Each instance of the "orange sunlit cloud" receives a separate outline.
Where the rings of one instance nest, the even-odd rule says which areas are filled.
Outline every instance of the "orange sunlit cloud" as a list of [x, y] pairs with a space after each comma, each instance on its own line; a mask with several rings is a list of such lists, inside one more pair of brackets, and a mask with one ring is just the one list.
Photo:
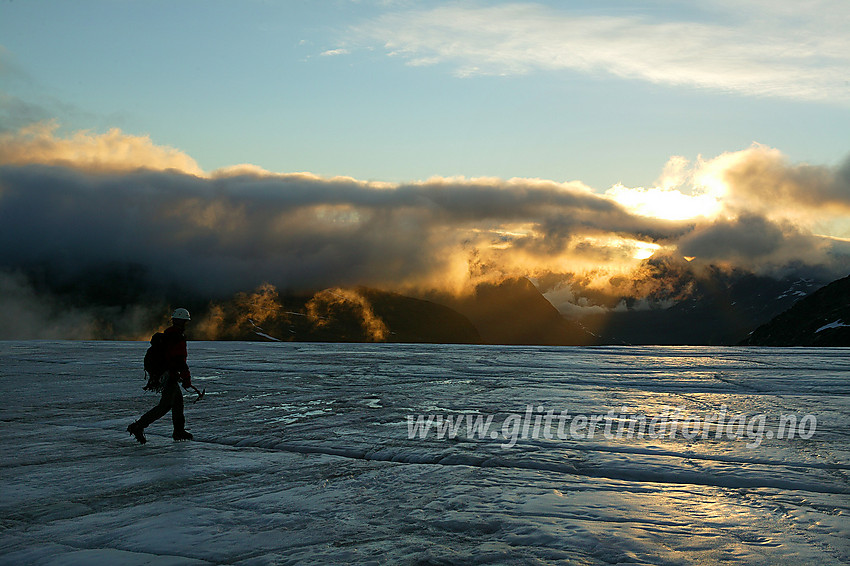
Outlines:
[[[794, 262], [840, 271], [847, 246], [842, 233], [816, 236], [828, 220], [840, 228], [850, 208], [845, 172], [831, 168], [789, 164], [778, 150], [757, 146], [691, 164], [679, 157], [672, 157], [653, 188], [630, 188], [620, 184], [600, 194], [580, 182], [562, 183], [538, 179], [438, 177], [413, 183], [376, 183], [346, 177], [324, 178], [308, 173], [275, 174], [248, 164], [206, 173], [187, 154], [114, 129], [103, 135], [82, 131], [62, 138], [52, 124], [0, 135], [0, 212], [12, 228], [5, 232], [28, 245], [2, 242], [8, 261], [27, 262], [49, 260], [56, 253], [54, 241], [63, 240], [63, 260], [81, 264], [132, 261], [206, 293], [223, 293], [255, 288], [266, 280], [282, 288], [328, 288], [363, 284], [399, 290], [434, 289], [460, 292], [480, 282], [520, 276], [533, 277], [563, 291], [570, 277], [581, 277], [586, 286], [604, 288], [616, 277], [637, 278], [645, 260], [660, 253], [696, 265], [701, 262], [768, 273]], [[39, 215], [32, 216], [32, 202], [38, 202]], [[51, 165], [47, 168], [28, 168], [29, 163]]]
[[9, 165], [42, 164], [65, 165], [92, 171], [124, 171], [142, 168], [154, 170], [174, 170], [194, 175], [202, 175], [203, 172], [194, 159], [177, 149], [157, 145], [147, 136], [136, 136], [125, 134], [115, 127], [102, 135], [86, 131], [78, 131], [65, 138], [56, 135], [59, 125], [51, 121], [30, 125], [15, 132], [0, 132], [0, 164]]

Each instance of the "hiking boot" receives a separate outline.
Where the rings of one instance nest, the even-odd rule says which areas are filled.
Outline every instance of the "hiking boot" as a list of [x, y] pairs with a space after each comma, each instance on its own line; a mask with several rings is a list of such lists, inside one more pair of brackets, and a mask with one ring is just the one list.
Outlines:
[[127, 431], [134, 436], [137, 441], [141, 444], [146, 444], [146, 438], [143, 431], [145, 429], [137, 422], [133, 422], [127, 427]]
[[193, 435], [187, 431], [183, 430], [179, 431], [175, 430], [172, 436], [175, 441], [191, 440], [193, 439]]

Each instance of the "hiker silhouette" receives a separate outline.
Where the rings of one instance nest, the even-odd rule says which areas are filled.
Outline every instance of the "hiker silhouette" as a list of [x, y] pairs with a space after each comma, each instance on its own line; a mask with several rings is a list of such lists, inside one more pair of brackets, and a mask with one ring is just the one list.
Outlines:
[[[163, 416], [170, 410], [172, 414], [173, 430], [172, 436], [174, 440], [192, 440], [192, 434], [185, 430], [185, 422], [183, 398], [180, 385], [185, 389], [192, 388], [190, 372], [187, 363], [187, 347], [184, 333], [186, 325], [191, 319], [188, 311], [184, 308], [177, 308], [172, 315], [172, 325], [162, 333], [161, 345], [163, 358], [162, 365], [164, 371], [158, 376], [152, 376], [145, 389], [161, 390], [161, 397], [158, 404], [128, 426], [127, 431], [143, 444], [147, 441], [143, 430], [152, 423]], [[155, 377], [160, 378], [154, 381]]]

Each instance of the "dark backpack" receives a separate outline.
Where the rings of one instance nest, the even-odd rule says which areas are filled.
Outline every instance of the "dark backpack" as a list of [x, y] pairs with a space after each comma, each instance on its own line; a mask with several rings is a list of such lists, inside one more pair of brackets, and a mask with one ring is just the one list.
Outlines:
[[167, 357], [168, 345], [168, 340], [166, 335], [160, 331], [151, 336], [150, 345], [144, 357], [144, 369], [147, 379], [147, 383], [143, 389], [151, 391], [160, 392], [164, 384], [161, 381], [162, 376], [168, 369], [168, 361]]

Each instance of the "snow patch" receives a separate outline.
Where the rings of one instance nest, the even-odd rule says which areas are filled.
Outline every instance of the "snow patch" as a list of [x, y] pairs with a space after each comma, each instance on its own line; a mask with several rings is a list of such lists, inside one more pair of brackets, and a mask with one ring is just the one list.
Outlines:
[[277, 342], [281, 342], [281, 340], [272, 336], [271, 336], [264, 332], [262, 328], [257, 325], [253, 319], [248, 318], [248, 320], [252, 326], [255, 335], [265, 338], [271, 341]]
[[840, 319], [839, 319], [817, 329], [815, 332], [816, 333], [829, 329], [846, 327], [850, 327], [850, 324], [846, 324]]

